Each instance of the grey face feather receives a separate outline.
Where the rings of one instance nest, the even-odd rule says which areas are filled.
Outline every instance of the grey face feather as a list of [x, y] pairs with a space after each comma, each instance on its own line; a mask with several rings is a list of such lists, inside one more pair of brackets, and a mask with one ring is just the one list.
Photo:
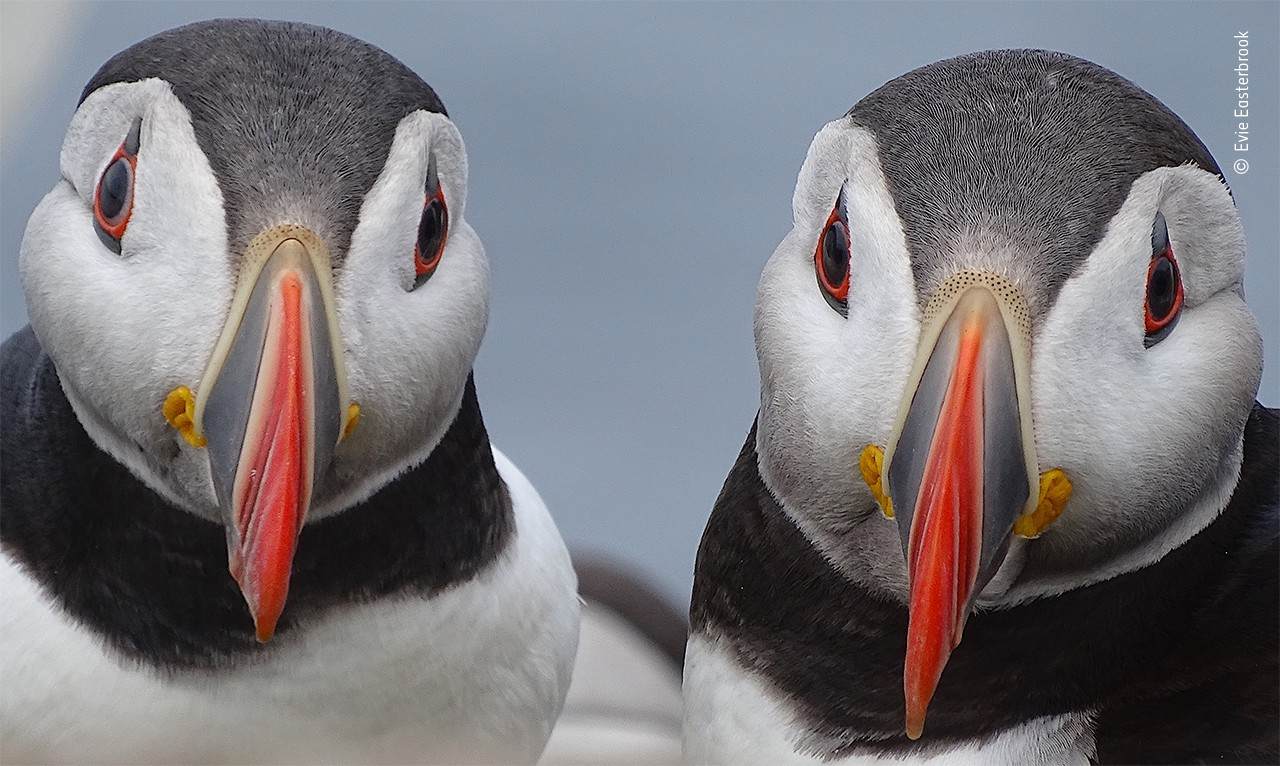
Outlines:
[[326, 240], [338, 266], [345, 253], [364, 197], [382, 169], [400, 119], [418, 109], [445, 114], [444, 106], [430, 87], [394, 57], [362, 41], [325, 28], [296, 23], [253, 20], [213, 20], [172, 29], [142, 41], [108, 60], [87, 85], [80, 100], [104, 85], [153, 78], [165, 79], [190, 113], [195, 134], [217, 177], [226, 205], [230, 251], [238, 255], [256, 233], [276, 223], [291, 222], [309, 226]]
[[1191, 163], [1217, 175], [1222, 175], [1208, 150], [1182, 121], [1154, 97], [1114, 73], [1082, 59], [1050, 51], [1008, 50], [976, 53], [931, 64], [896, 78], [858, 102], [847, 114], [853, 123], [873, 132], [879, 147], [879, 158], [906, 235], [918, 294], [925, 301], [967, 242], [978, 241], [1023, 255], [1031, 279], [1018, 280], [1035, 315], [1052, 304], [1062, 283], [1087, 259], [1138, 176], [1155, 168]]

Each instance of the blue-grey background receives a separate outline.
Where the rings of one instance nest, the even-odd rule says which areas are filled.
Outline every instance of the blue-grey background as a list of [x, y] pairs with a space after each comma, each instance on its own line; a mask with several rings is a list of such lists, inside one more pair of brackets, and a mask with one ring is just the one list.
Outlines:
[[[1245, 177], [1227, 172], [1251, 242], [1246, 289], [1267, 340], [1263, 402], [1280, 405], [1278, 283], [1277, 45], [1279, 4], [1040, 3], [1006, 4], [296, 4], [111, 2], [82, 5], [2, 6], [4, 106], [0, 169], [0, 329], [6, 336], [26, 322], [16, 262], [26, 217], [57, 178], [57, 150], [83, 84], [107, 57], [153, 32], [215, 15], [284, 18], [325, 24], [370, 41], [405, 61], [437, 90], [467, 141], [471, 170], [469, 218], [484, 240], [494, 267], [492, 320], [476, 371], [481, 401], [494, 439], [537, 484], [572, 546], [612, 553], [647, 574], [675, 599], [686, 600], [696, 546], [710, 507], [751, 423], [758, 396], [750, 317], [758, 271], [789, 226], [792, 185], [812, 135], [869, 91], [910, 68], [963, 52], [995, 47], [1044, 47], [1068, 51], [1112, 68], [1158, 96], [1194, 128], [1226, 170], [1240, 156], [1253, 165]], [[1253, 81], [1251, 150], [1233, 154], [1235, 31], [1250, 29]]]

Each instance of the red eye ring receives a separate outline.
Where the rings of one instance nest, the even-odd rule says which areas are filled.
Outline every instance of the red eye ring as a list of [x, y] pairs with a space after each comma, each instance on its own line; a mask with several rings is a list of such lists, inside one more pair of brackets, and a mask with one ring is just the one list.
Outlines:
[[[848, 225], [843, 216], [843, 190], [840, 200], [829, 215], [824, 225], [815, 250], [814, 258], [818, 281], [829, 301], [839, 310], [846, 305], [850, 286], [849, 239]], [[831, 266], [826, 262], [833, 259], [839, 266], [835, 274], [831, 273]]]
[[[448, 226], [448, 207], [445, 199], [442, 185], [437, 184], [433, 193], [426, 197], [423, 207], [423, 214], [419, 224], [418, 236], [415, 242], [413, 257], [414, 261], [415, 288], [423, 283], [434, 273], [442, 258], [447, 240]], [[422, 255], [425, 248], [431, 252], [429, 256]]]
[[414, 259], [415, 277], [421, 277], [426, 276], [432, 272], [438, 265], [443, 253], [443, 248], [438, 249], [435, 256], [429, 261], [422, 258], [417, 245], [415, 245], [414, 254]]
[[1144, 300], [1144, 328], [1149, 339], [1159, 340], [1172, 326], [1179, 316], [1185, 300], [1184, 288], [1179, 268], [1171, 247], [1166, 247], [1163, 251], [1155, 255], [1151, 260], [1148, 267]]
[[[122, 144], [106, 165], [95, 188], [93, 210], [95, 221], [102, 232], [112, 239], [118, 242], [122, 237], [130, 220], [134, 201], [134, 192], [137, 164], [137, 155], [128, 151], [126, 144]], [[128, 183], [126, 197], [120, 211], [110, 217], [104, 214], [102, 207], [103, 182], [122, 159], [128, 170]]]

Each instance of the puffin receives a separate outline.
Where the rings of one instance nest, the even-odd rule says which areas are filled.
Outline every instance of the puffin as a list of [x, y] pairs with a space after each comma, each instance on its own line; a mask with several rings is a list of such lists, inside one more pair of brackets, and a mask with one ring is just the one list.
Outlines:
[[1245, 234], [1221, 170], [1194, 132], [1154, 96], [1102, 66], [1056, 51], [998, 49], [931, 63], [884, 84], [816, 134], [797, 178], [791, 227], [762, 270], [753, 317], [761, 386], [759, 412], [709, 517], [697, 557], [684, 676], [684, 756], [688, 763], [847, 764], [876, 762], [1018, 764], [1276, 762], [1279, 757], [1277, 413], [1255, 402], [1262, 367], [1260, 333], [1242, 293]]
[[3, 415], [0, 658], [6, 688], [0, 703], [0, 737], [6, 762], [123, 763], [531, 763], [540, 757], [565, 698], [576, 650], [580, 607], [571, 559], [546, 507], [522, 472], [489, 442], [471, 369], [487, 325], [489, 267], [481, 240], [466, 220], [467, 156], [462, 137], [431, 86], [386, 51], [330, 29], [289, 22], [215, 19], [159, 33], [110, 58], [86, 85], [61, 147], [59, 179], [29, 217], [19, 259], [31, 324], [3, 342], [0, 411]]

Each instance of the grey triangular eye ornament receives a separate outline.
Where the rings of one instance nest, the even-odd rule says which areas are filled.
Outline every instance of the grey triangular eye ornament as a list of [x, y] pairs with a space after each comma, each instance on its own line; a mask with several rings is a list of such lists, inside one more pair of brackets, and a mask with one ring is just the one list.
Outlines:
[[127, 135], [103, 170], [94, 189], [93, 202], [94, 227], [101, 241], [114, 253], [120, 254], [122, 247], [121, 241], [130, 220], [133, 207], [137, 168], [137, 159], [140, 143], [141, 118], [137, 118], [133, 123]]
[[843, 316], [847, 316], [848, 310], [847, 302], [850, 283], [851, 260], [850, 239], [845, 202], [845, 190], [843, 184], [834, 205], [825, 222], [819, 236], [814, 255], [816, 277], [823, 296], [832, 308]]
[[1153, 223], [1151, 260], [1148, 266], [1144, 299], [1144, 327], [1145, 331], [1144, 346], [1150, 348], [1168, 336], [1180, 316], [1185, 298], [1180, 269], [1173, 252], [1166, 221], [1162, 213], [1157, 212]]
[[434, 274], [442, 258], [448, 236], [449, 219], [448, 208], [438, 174], [435, 156], [431, 155], [429, 162], [425, 186], [425, 193], [423, 211], [419, 222], [413, 255], [414, 273], [413, 289], [417, 289]]

